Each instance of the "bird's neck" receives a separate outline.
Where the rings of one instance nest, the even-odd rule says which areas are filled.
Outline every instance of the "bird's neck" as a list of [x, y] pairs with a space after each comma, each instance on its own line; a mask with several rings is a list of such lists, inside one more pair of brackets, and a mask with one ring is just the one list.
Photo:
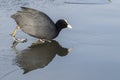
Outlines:
[[56, 25], [56, 35], [53, 37], [56, 38], [57, 37], [62, 29], [58, 26], [60, 25]]
[[56, 29], [58, 33], [62, 30], [61, 26], [57, 24], [56, 25]]

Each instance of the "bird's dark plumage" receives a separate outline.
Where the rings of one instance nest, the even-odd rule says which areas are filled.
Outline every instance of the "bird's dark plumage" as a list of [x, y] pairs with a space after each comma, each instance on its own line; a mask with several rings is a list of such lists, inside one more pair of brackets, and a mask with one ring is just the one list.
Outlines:
[[34, 37], [41, 39], [46, 39], [50, 40], [53, 39], [58, 36], [59, 32], [64, 28], [66, 28], [68, 24], [65, 20], [61, 19], [56, 22], [56, 24], [51, 20], [49, 16], [42, 12], [37, 10], [25, 7], [21, 7], [21, 9], [23, 10], [19, 11], [11, 16], [14, 20], [15, 18], [15, 20], [17, 24], [21, 29], [22, 31]]

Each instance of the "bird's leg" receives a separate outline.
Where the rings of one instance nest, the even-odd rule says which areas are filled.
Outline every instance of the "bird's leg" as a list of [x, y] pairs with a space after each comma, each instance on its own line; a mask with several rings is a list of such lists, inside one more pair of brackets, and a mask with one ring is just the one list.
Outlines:
[[51, 40], [45, 39], [39, 39], [38, 41], [42, 43], [49, 42], [50, 44]]
[[47, 39], [41, 39], [44, 41], [45, 43], [45, 41], [50, 43], [52, 41]]
[[37, 40], [41, 43], [45, 43], [45, 41], [46, 40], [42, 39]]
[[18, 26], [16, 26], [16, 27], [11, 35], [14, 41], [12, 47], [14, 47], [19, 43], [23, 43], [27, 42], [27, 39], [18, 39], [15, 37], [17, 33], [17, 31], [18, 31], [20, 27]]
[[20, 27], [18, 26], [16, 26], [16, 27], [11, 35], [13, 36], [11, 37], [15, 37], [17, 33], [17, 31], [18, 31]]
[[31, 46], [29, 47], [33, 47], [44, 43], [46, 42], [41, 39], [36, 40], [38, 41], [33, 42]]
[[16, 46], [18, 43], [18, 42], [15, 36], [16, 36], [17, 32], [19, 28], [19, 26], [16, 26], [14, 30], [11, 35], [14, 41], [12, 47], [11, 45], [12, 48]]
[[31, 44], [41, 44], [45, 42], [44, 40], [40, 39], [39, 39], [33, 43]]
[[32, 43], [33, 44], [29, 47], [33, 47], [38, 45], [43, 44], [46, 42], [50, 42], [49, 43], [52, 41], [45, 39], [38, 39], [36, 42]]

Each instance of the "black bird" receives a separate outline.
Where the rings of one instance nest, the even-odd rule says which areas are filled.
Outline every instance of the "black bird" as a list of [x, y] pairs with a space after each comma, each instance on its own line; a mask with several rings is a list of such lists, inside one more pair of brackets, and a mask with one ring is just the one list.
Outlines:
[[15, 20], [17, 24], [17, 26], [13, 32], [12, 35], [13, 38], [17, 43], [22, 42], [22, 43], [26, 41], [26, 39], [21, 39], [21, 40], [16, 38], [15, 36], [17, 32], [17, 31], [19, 28], [24, 32], [27, 34], [29, 34], [29, 35], [39, 39], [41, 41], [50, 41], [58, 36], [59, 32], [64, 28], [68, 28], [66, 27], [73, 28], [68, 24], [67, 20], [63, 19], [58, 20], [56, 23], [53, 22], [48, 15], [40, 11], [30, 8], [25, 7], [21, 7], [21, 9], [23, 10], [19, 11], [11, 16], [14, 20], [15, 18]]

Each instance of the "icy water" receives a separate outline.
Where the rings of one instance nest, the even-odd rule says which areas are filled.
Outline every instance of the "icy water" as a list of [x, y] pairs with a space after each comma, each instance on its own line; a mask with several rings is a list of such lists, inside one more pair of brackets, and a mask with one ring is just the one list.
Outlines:
[[[109, 2], [106, 0], [66, 0], [67, 1], [75, 1], [80, 3], [84, 3], [84, 1], [90, 3], [99, 3], [97, 4], [65, 4], [64, 2], [65, 0], [58, 1], [57, 0], [53, 2], [49, 1], [35, 0], [1, 0], [0, 3], [0, 80], [120, 80], [120, 24], [120, 0], [116, 0]], [[20, 6], [25, 6], [37, 9], [47, 13], [55, 23], [58, 19], [63, 18], [67, 19], [70, 24], [72, 25], [73, 29], [66, 29], [62, 30], [58, 37], [53, 41], [50, 43], [39, 45], [35, 47], [28, 48], [36, 39], [27, 35], [21, 31], [18, 31], [17, 37], [20, 38], [27, 38], [29, 42], [25, 43], [22, 43], [17, 45], [16, 49], [11, 48], [12, 43], [13, 41], [10, 35], [15, 27], [16, 25], [15, 21], [11, 18], [9, 17], [17, 11], [20, 10]]]

